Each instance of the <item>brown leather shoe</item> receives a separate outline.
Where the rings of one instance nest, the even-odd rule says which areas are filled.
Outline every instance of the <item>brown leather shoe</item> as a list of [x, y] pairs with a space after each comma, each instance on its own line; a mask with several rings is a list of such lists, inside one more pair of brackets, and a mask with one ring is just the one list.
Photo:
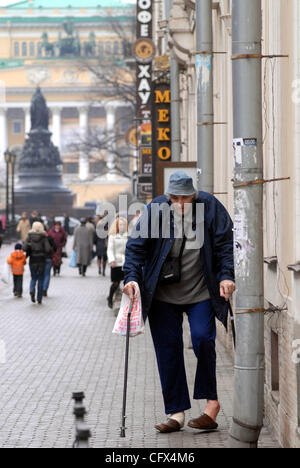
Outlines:
[[169, 418], [168, 418], [166, 422], [161, 424], [156, 425], [155, 427], [159, 432], [164, 433], [169, 433], [179, 431], [182, 427], [180, 424], [180, 423], [173, 419]]
[[218, 424], [211, 418], [206, 414], [204, 412], [199, 418], [193, 419], [188, 422], [188, 426], [195, 429], [204, 430], [215, 430], [218, 428]]

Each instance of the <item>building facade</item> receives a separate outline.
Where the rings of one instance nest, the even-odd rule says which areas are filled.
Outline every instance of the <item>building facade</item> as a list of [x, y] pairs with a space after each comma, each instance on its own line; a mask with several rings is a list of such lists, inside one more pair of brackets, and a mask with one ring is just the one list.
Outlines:
[[[300, 88], [300, 5], [298, 0], [262, 0], [263, 36], [262, 82], [263, 93], [262, 100], [264, 167], [264, 180], [283, 178], [287, 180], [264, 184], [264, 286], [265, 308], [272, 311], [265, 314], [265, 418], [283, 447], [300, 447], [300, 241]], [[173, 55], [179, 64], [180, 78], [180, 101], [181, 161], [197, 162], [197, 148], [196, 51], [195, 0], [171, 0], [167, 2], [156, 3], [154, 9], [154, 38], [158, 56]], [[230, 0], [211, 1], [213, 24], [213, 74], [214, 130], [214, 192], [234, 218], [234, 197], [232, 180], [234, 176], [233, 137], [232, 39], [232, 5]], [[219, 328], [219, 337], [232, 351], [232, 337]]]
[[[65, 183], [78, 195], [78, 205], [88, 201], [106, 198], [111, 195], [110, 182], [104, 176], [108, 171], [107, 162], [111, 170], [119, 167], [123, 175], [131, 172], [132, 159], [126, 158], [117, 160], [113, 153], [108, 151], [106, 144], [95, 146], [90, 149], [88, 135], [98, 133], [112, 140], [117, 139], [116, 135], [124, 134], [132, 124], [132, 111], [130, 103], [121, 96], [114, 97], [110, 88], [110, 83], [101, 82], [97, 74], [98, 67], [105, 70], [106, 62], [122, 72], [127, 66], [126, 61], [129, 57], [128, 44], [135, 19], [135, 5], [119, 0], [103, 0], [100, 8], [98, 0], [78, 1], [28, 0], [0, 8], [0, 167], [3, 181], [4, 165], [3, 154], [7, 148], [17, 152], [21, 150], [27, 134], [30, 130], [30, 102], [36, 88], [40, 86], [50, 108], [50, 129], [53, 134], [53, 142], [61, 151]], [[130, 178], [119, 177], [120, 171], [116, 170], [118, 177], [116, 193], [130, 187]], [[94, 179], [104, 177], [99, 185]], [[119, 145], [125, 145], [118, 139]]]

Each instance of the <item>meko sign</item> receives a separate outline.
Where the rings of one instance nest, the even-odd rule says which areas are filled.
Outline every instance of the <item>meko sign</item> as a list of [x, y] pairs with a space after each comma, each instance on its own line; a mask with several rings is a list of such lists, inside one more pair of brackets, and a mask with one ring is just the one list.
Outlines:
[[170, 84], [169, 80], [162, 79], [157, 81], [154, 90], [154, 102], [153, 125], [153, 146], [155, 150], [155, 153], [160, 160], [166, 161], [171, 159], [171, 112], [170, 114], [171, 99]]

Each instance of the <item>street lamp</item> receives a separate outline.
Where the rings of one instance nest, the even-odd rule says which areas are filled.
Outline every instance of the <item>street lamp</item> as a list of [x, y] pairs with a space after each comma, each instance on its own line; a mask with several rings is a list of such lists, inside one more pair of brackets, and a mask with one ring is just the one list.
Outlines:
[[[14, 184], [15, 168], [16, 158], [16, 154], [8, 149], [7, 149], [4, 154], [6, 165], [6, 230], [8, 238], [13, 238], [15, 233], [15, 201]], [[10, 217], [9, 190], [9, 169], [11, 165], [11, 221]]]

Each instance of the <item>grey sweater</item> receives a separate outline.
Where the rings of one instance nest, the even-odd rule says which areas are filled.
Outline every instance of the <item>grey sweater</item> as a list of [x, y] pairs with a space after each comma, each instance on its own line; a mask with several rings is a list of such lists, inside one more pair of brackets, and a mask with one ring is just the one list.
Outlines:
[[[173, 304], [185, 305], [198, 303], [210, 299], [210, 295], [201, 269], [200, 260], [200, 249], [191, 250], [185, 247], [182, 258], [182, 262], [181, 279], [180, 283], [169, 285], [158, 286], [156, 290], [154, 298], [161, 301]], [[183, 240], [177, 238], [169, 255], [173, 257], [178, 257], [180, 252], [181, 247]]]

